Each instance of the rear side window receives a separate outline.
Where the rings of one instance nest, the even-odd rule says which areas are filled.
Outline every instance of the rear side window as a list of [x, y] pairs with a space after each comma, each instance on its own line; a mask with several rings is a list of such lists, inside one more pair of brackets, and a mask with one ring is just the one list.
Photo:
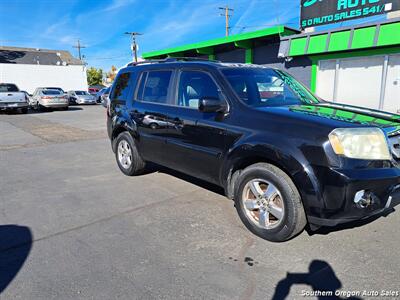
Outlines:
[[113, 89], [112, 95], [109, 99], [116, 100], [121, 100], [125, 101], [128, 100], [130, 87], [131, 82], [131, 78], [132, 76], [130, 72], [126, 72], [128, 73], [123, 73], [119, 75], [116, 81], [115, 86]]
[[148, 72], [144, 72], [141, 77], [141, 81], [138, 90], [137, 95], [137, 99], [147, 102], [159, 103], [163, 104], [167, 103], [168, 87], [169, 87], [172, 75], [172, 71], [150, 71]]

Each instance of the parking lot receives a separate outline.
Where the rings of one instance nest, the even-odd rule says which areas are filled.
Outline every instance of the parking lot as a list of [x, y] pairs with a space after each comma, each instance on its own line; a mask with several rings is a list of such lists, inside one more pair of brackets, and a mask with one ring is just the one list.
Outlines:
[[353, 292], [357, 291], [370, 293], [356, 296], [363, 299], [374, 298], [374, 293], [399, 291], [400, 258], [398, 254], [400, 214], [396, 212], [376, 220], [318, 232], [313, 234], [306, 231], [287, 243], [271, 243], [254, 236], [241, 223], [232, 202], [223, 196], [220, 189], [181, 174], [153, 166], [147, 174], [137, 177], [126, 177], [118, 170], [106, 132], [104, 107], [97, 106], [72, 106], [69, 110], [18, 115], [0, 114], [0, 299], [136, 299], [153, 298], [240, 299], [301, 298], [314, 290]]

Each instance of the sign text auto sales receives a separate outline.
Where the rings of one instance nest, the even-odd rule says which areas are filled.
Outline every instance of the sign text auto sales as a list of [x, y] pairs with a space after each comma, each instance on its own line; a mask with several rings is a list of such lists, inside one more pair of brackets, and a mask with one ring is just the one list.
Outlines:
[[387, 13], [391, 11], [400, 10], [400, 0], [301, 0], [301, 17], [300, 24], [302, 28], [310, 27], [332, 23], [346, 21], [346, 20], [372, 16]]

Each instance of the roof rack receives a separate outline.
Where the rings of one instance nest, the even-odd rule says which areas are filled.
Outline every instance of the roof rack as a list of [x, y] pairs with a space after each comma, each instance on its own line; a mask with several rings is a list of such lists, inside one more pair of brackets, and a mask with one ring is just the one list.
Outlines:
[[221, 62], [217, 60], [210, 60], [205, 58], [193, 57], [166, 57], [168, 58], [160, 59], [152, 59], [139, 62], [132, 62], [127, 65], [128, 66], [134, 66], [144, 64], [164, 63], [170, 62], [185, 61], [197, 61], [216, 62]]

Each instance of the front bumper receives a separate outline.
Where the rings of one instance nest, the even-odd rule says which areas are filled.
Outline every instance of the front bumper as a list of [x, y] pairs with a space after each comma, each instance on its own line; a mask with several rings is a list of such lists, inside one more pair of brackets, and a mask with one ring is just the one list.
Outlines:
[[1, 102], [0, 105], [0, 110], [7, 110], [22, 109], [30, 107], [28, 106], [30, 105], [26, 102]]
[[[320, 180], [321, 196], [318, 203], [314, 203], [309, 205], [307, 214], [309, 223], [319, 226], [332, 226], [353, 221], [367, 218], [387, 212], [392, 211], [394, 207], [400, 203], [400, 169], [395, 167], [378, 169], [360, 169], [340, 170], [321, 167], [314, 168], [317, 177]], [[365, 207], [362, 207], [354, 201], [355, 196], [358, 191], [367, 191], [371, 196], [371, 203]]]

